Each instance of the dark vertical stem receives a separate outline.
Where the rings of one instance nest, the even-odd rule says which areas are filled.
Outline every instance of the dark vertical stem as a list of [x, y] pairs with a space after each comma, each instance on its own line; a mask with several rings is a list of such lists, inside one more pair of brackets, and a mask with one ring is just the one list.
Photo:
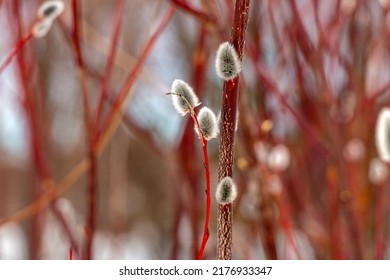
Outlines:
[[269, 215], [269, 213], [273, 210], [269, 210], [271, 206], [270, 203], [266, 202], [260, 208], [260, 213], [262, 213], [261, 218], [260, 226], [262, 227], [263, 237], [262, 241], [264, 245], [265, 254], [267, 259], [273, 260], [277, 260], [278, 259], [278, 255], [276, 245], [276, 240], [275, 240], [277, 230], [273, 215]]
[[[234, 131], [236, 120], [238, 98], [239, 76], [235, 78], [224, 82], [223, 93], [223, 98], [221, 112], [220, 143], [219, 141], [219, 167], [218, 174], [219, 180], [227, 176], [233, 177], [234, 140]], [[233, 213], [232, 204], [218, 205], [217, 238], [217, 259], [227, 260], [232, 258], [232, 233]], [[245, 38], [249, 15], [250, 0], [237, 0], [235, 6], [234, 19], [231, 36], [231, 42], [234, 46], [239, 56], [240, 60], [242, 60]]]

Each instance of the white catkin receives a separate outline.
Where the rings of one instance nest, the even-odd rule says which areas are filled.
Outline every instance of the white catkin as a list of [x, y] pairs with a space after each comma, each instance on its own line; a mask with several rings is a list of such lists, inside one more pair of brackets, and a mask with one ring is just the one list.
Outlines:
[[231, 203], [236, 199], [237, 195], [237, 188], [232, 178], [230, 177], [224, 177], [219, 183], [216, 190], [216, 199], [219, 204], [223, 205]]
[[241, 64], [237, 53], [233, 45], [228, 42], [223, 42], [219, 47], [217, 51], [215, 66], [217, 75], [222, 79], [226, 81], [232, 79], [238, 75], [241, 70]]
[[343, 150], [343, 155], [346, 161], [351, 162], [356, 162], [363, 159], [365, 155], [366, 151], [364, 144], [364, 142], [359, 138], [354, 138], [350, 140], [349, 140], [345, 146]]
[[184, 115], [188, 113], [191, 113], [195, 107], [199, 105], [199, 100], [194, 91], [188, 84], [181, 80], [177, 79], [172, 83], [171, 91], [173, 104], [176, 110], [182, 115]]
[[[198, 119], [201, 132], [206, 141], [208, 141], [213, 138], [216, 138], [218, 134], [217, 120], [215, 115], [212, 110], [206, 107], [201, 108], [201, 109], [198, 114]], [[196, 125], [195, 126], [195, 131], [199, 136], [199, 132]]]
[[375, 185], [382, 183], [383, 183], [387, 180], [389, 171], [387, 165], [382, 161], [378, 158], [373, 158], [370, 162], [368, 176], [370, 182]]
[[33, 25], [32, 29], [32, 33], [35, 38], [39, 38], [44, 36], [50, 31], [52, 24], [52, 20], [43, 19], [43, 20], [37, 22]]
[[277, 146], [272, 147], [268, 156], [267, 161], [269, 168], [274, 171], [284, 171], [289, 166], [290, 162], [290, 153], [288, 149], [285, 145], [281, 144], [275, 145]]
[[41, 5], [38, 9], [38, 10], [37, 14], [38, 18], [43, 18], [53, 20], [61, 14], [64, 10], [64, 3], [61, 1], [54, 0], [52, 1], [47, 1], [41, 4]]
[[382, 161], [389, 163], [390, 161], [390, 109], [388, 108], [383, 108], [379, 113], [377, 118], [375, 134], [376, 146], [378, 153], [379, 156]]

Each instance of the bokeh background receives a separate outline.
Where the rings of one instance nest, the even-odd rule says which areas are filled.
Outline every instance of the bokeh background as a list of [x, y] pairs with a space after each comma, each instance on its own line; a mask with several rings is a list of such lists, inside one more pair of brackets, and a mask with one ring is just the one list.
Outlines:
[[[167, 93], [174, 79], [182, 79], [191, 84], [203, 103], [218, 113], [221, 106], [222, 82], [214, 71], [215, 52], [220, 43], [229, 40], [235, 4], [234, 0], [90, 0], [66, 1], [64, 13], [56, 20], [47, 36], [28, 40], [0, 76], [0, 259], [68, 259], [70, 248], [74, 259], [81, 258], [87, 239], [88, 186], [90, 175], [96, 177], [96, 229], [93, 239], [93, 259], [196, 259], [203, 231], [205, 204], [205, 184], [201, 146], [190, 117], [177, 114]], [[387, 165], [377, 159], [375, 144], [375, 123], [379, 110], [387, 105], [390, 85], [389, 62], [390, 0], [374, 0], [252, 0], [240, 86], [239, 118], [236, 135], [234, 176], [240, 193], [234, 205], [233, 259], [381, 259], [390, 257], [389, 241]], [[42, 0], [2, 0], [0, 4], [0, 64], [4, 61], [21, 40], [27, 36], [37, 19], [36, 12]], [[205, 252], [205, 259], [216, 258], [216, 202], [213, 197], [209, 240]], [[218, 138], [208, 144], [213, 195], [217, 182], [218, 158]], [[57, 198], [40, 208], [38, 203], [55, 188], [61, 188]], [[97, 171], [91, 174], [89, 166], [94, 139], [99, 139], [99, 148], [93, 150]], [[122, 92], [126, 97], [120, 104], [121, 114], [112, 113], [116, 98]], [[118, 29], [118, 45], [114, 39], [114, 29]], [[112, 48], [115, 52], [114, 59], [109, 59]], [[101, 92], [106, 79], [103, 99]], [[128, 90], [123, 90], [127, 80]]]

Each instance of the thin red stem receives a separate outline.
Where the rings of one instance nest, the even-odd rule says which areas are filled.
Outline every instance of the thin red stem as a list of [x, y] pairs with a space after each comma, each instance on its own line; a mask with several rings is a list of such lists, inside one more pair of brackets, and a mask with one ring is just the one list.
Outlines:
[[95, 138], [95, 145], [98, 145], [103, 140], [105, 134], [109, 129], [114, 120], [116, 115], [120, 110], [134, 83], [139, 74], [155, 43], [169, 22], [175, 10], [174, 6], [170, 6], [160, 24], [147, 43], [143, 51], [137, 61], [133, 69], [127, 78], [123, 86], [114, 102], [112, 107], [106, 120], [102, 130]]
[[78, 0], [72, 0], [73, 31], [72, 35], [74, 48], [78, 70], [78, 76], [80, 85], [83, 104], [83, 111], [84, 123], [86, 134], [86, 144], [88, 148], [88, 154], [90, 165], [88, 176], [87, 197], [87, 211], [86, 218], [87, 216], [86, 236], [86, 240], [84, 256], [85, 259], [92, 259], [92, 249], [93, 241], [96, 225], [96, 217], [97, 183], [97, 168], [96, 155], [93, 146], [93, 137], [94, 133], [90, 115], [86, 77], [85, 70], [81, 48], [79, 33], [79, 18], [80, 8], [78, 4]]
[[32, 37], [33, 36], [31, 31], [22, 39], [21, 39], [8, 56], [5, 60], [1, 65], [0, 68], [0, 74], [3, 72], [6, 67], [10, 64], [12, 60], [18, 52]]
[[96, 113], [94, 119], [94, 125], [96, 132], [99, 125], [100, 120], [102, 116], [104, 102], [107, 98], [107, 91], [109, 84], [111, 76], [115, 58], [119, 37], [124, 5], [124, 0], [118, 0], [116, 7], [116, 11], [115, 18], [112, 35], [110, 48], [108, 54], [107, 61], [102, 84], [100, 91], [98, 105]]
[[[39, 123], [37, 115], [35, 97], [30, 88], [30, 79], [28, 78], [25, 57], [21, 48], [25, 43], [21, 42], [27, 42], [32, 35], [31, 31], [24, 39], [20, 40], [18, 44], [20, 52], [19, 54], [17, 50], [14, 54], [17, 54], [17, 61], [23, 92], [23, 98], [21, 98], [21, 103], [26, 113], [30, 131], [30, 144], [35, 167], [40, 181], [40, 185], [46, 192], [48, 188], [53, 188], [51, 183], [52, 181], [51, 176], [42, 142]], [[70, 243], [75, 249], [77, 252], [77, 245], [70, 228], [58, 207], [55, 199], [50, 205], [51, 210], [57, 219]], [[14, 17], [12, 19], [16, 21], [17, 27], [17, 32], [15, 32], [19, 38], [22, 31], [22, 25], [20, 11], [19, 1], [14, 1], [12, 6]], [[35, 190], [40, 192], [42, 190]]]
[[202, 144], [203, 155], [204, 159], [205, 176], [206, 182], [206, 212], [203, 236], [201, 245], [200, 250], [198, 256], [198, 260], [201, 260], [203, 258], [203, 254], [210, 234], [209, 231], [209, 226], [211, 210], [211, 201], [210, 188], [211, 190], [210, 183], [210, 179], [209, 164], [207, 148], [207, 142], [201, 132], [200, 126], [197, 117], [194, 113], [193, 118], [200, 136], [200, 140]]
[[69, 249], [69, 254], [68, 252], [69, 255], [68, 256], [69, 260], [73, 260], [73, 249], [71, 246]]
[[198, 18], [207, 22], [216, 23], [216, 22], [215, 18], [207, 14], [206, 14], [202, 11], [198, 10], [187, 3], [182, 1], [183, 0], [172, 0], [170, 1], [178, 7], [190, 14]]
[[260, 80], [262, 81], [264, 87], [268, 89], [278, 100], [279, 103], [291, 113], [297, 123], [298, 126], [301, 130], [309, 142], [310, 141], [313, 145], [317, 145], [321, 152], [321, 156], [325, 156], [333, 151], [329, 144], [324, 141], [321, 137], [307, 121], [288, 103], [284, 96], [287, 96], [281, 92], [276, 82], [271, 78], [263, 67], [258, 63], [256, 63], [258, 59], [256, 58], [255, 53], [252, 47], [248, 44], [249, 55], [251, 56], [254, 62], [255, 70], [256, 70]]

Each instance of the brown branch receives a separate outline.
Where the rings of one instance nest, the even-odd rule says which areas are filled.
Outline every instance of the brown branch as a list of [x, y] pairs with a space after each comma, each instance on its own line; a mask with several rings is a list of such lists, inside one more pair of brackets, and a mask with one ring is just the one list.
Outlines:
[[[239, 75], [235, 78], [224, 82], [222, 107], [221, 112], [220, 143], [219, 141], [219, 168], [218, 172], [219, 180], [227, 176], [233, 177], [234, 140], [234, 135], [236, 123], [236, 119], [239, 88]], [[219, 205], [218, 209], [217, 236], [217, 258], [221, 260], [227, 260], [232, 258], [232, 233], [233, 213], [232, 204]], [[231, 42], [234, 46], [241, 61], [242, 60], [245, 38], [249, 15], [250, 0], [237, 0], [235, 8], [234, 19], [231, 36]]]

